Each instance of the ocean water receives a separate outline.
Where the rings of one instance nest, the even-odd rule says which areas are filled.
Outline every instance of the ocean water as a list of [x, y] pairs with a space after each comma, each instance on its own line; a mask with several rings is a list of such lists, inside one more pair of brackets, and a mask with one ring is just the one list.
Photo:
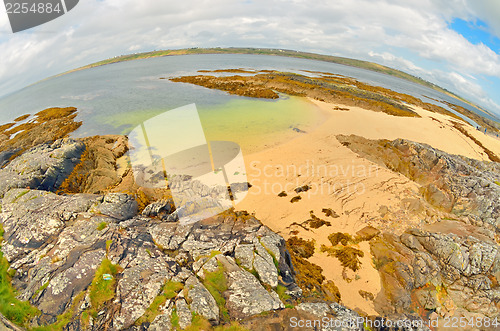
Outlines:
[[125, 134], [143, 121], [169, 110], [194, 103], [197, 107], [208, 139], [228, 139], [244, 142], [249, 150], [254, 150], [265, 141], [269, 144], [277, 143], [267, 138], [282, 132], [288, 138], [297, 133], [293, 128], [306, 131], [322, 121], [322, 115], [311, 104], [302, 99], [283, 96], [276, 100], [261, 100], [231, 95], [224, 92], [182, 83], [174, 83], [164, 78], [196, 74], [198, 70], [208, 70], [238, 68], [267, 69], [310, 74], [302, 70], [327, 72], [352, 77], [370, 84], [384, 87], [421, 98], [428, 102], [437, 102], [426, 98], [448, 101], [473, 110], [470, 106], [437, 91], [391, 76], [358, 68], [319, 61], [274, 56], [217, 54], [213, 55], [191, 55], [162, 57], [124, 62], [78, 71], [39, 82], [0, 99], [0, 123], [6, 123], [23, 114], [32, 114], [49, 107], [62, 107], [73, 106], [79, 109], [77, 120], [83, 121], [83, 126], [73, 134], [77, 137], [100, 134]]

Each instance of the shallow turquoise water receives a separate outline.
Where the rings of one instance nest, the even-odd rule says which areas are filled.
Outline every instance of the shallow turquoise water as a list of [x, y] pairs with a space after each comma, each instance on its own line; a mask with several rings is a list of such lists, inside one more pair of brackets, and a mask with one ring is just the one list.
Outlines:
[[[195, 103], [203, 116], [204, 120], [213, 124], [223, 117], [229, 117], [224, 123], [232, 120], [241, 127], [240, 115], [247, 112], [251, 114], [244, 120], [256, 122], [252, 129], [266, 130], [270, 129], [281, 130], [293, 125], [308, 122], [311, 115], [307, 111], [297, 112], [295, 108], [280, 107], [288, 100], [271, 101], [254, 99], [231, 95], [224, 92], [181, 83], [174, 83], [166, 79], [159, 78], [195, 74], [202, 69], [209, 70], [235, 68], [270, 69], [311, 75], [303, 70], [330, 72], [355, 78], [370, 84], [378, 85], [423, 98], [430, 103], [435, 101], [425, 99], [424, 95], [440, 100], [445, 100], [469, 108], [472, 108], [448, 96], [428, 88], [391, 76], [362, 69], [325, 62], [274, 56], [217, 54], [219, 55], [198, 55], [172, 56], [124, 62], [84, 70], [45, 80], [0, 99], [0, 123], [8, 122], [23, 114], [32, 114], [45, 108], [73, 106], [79, 109], [78, 119], [85, 123], [74, 135], [83, 136], [99, 134], [124, 134], [138, 121], [150, 118], [163, 111]], [[231, 107], [235, 109], [238, 116], [231, 116]], [[210, 120], [209, 113], [214, 115], [217, 120]]]

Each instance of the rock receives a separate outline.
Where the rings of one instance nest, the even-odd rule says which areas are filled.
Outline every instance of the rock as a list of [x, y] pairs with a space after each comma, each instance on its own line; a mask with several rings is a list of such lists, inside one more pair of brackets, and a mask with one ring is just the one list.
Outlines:
[[59, 189], [66, 193], [76, 193], [80, 192], [87, 193], [100, 193], [105, 192], [121, 181], [121, 177], [125, 170], [123, 165], [120, 167], [116, 160], [121, 157], [128, 150], [127, 139], [125, 136], [113, 135], [107, 135], [103, 136], [94, 136], [81, 139], [85, 145], [85, 152], [82, 154], [81, 161], [74, 169]]
[[52, 316], [52, 318], [47, 320], [49, 323], [55, 321], [55, 317], [63, 312], [66, 305], [70, 303], [73, 297], [89, 286], [93, 278], [96, 271], [105, 255], [105, 250], [97, 250], [82, 254], [78, 260], [69, 268], [56, 274], [50, 281], [46, 289], [40, 299], [38, 299], [38, 308], [45, 314]]
[[157, 217], [165, 221], [167, 220], [170, 221], [168, 218], [171, 213], [176, 209], [172, 200], [161, 200], [152, 203], [146, 206], [142, 213], [142, 215], [152, 217]]
[[331, 303], [330, 308], [335, 312], [336, 318], [339, 322], [338, 323], [342, 325], [342, 330], [364, 330], [363, 323], [360, 323], [360, 318], [359, 314], [354, 311], [343, 306], [337, 303]]
[[254, 245], [252, 244], [240, 244], [236, 246], [235, 251], [235, 259], [244, 267], [249, 270], [253, 269], [254, 253]]
[[298, 310], [302, 310], [306, 312], [310, 313], [319, 318], [327, 316], [332, 311], [328, 304], [323, 302], [320, 302], [316, 303], [301, 303], [295, 307]]
[[371, 226], [368, 226], [356, 232], [356, 239], [362, 241], [368, 241], [375, 237], [375, 236], [379, 235], [381, 231]]
[[192, 276], [186, 280], [185, 286], [188, 290], [187, 298], [192, 302], [190, 307], [192, 311], [202, 316], [211, 322], [211, 323], [216, 325], [219, 324], [219, 308], [215, 300], [210, 293], [198, 280], [196, 276]]
[[12, 189], [7, 192], [2, 200], [2, 212], [0, 215], [0, 219], [4, 227], [4, 238], [7, 244], [3, 247], [6, 258], [11, 262], [15, 258], [19, 259], [29, 252], [33, 249], [39, 248], [46, 244], [48, 239], [58, 235], [62, 230], [64, 226], [64, 222], [68, 221], [79, 213], [88, 211], [95, 204], [99, 202], [99, 197], [91, 195], [81, 194], [67, 197], [63, 196], [59, 196], [49, 192], [36, 190], [20, 189]]
[[255, 270], [258, 274], [260, 279], [264, 284], [269, 284], [272, 288], [276, 288], [278, 284], [278, 275], [277, 270], [274, 263], [270, 263], [258, 254], [256, 254], [253, 262], [253, 266]]
[[150, 331], [167, 331], [172, 330], [171, 317], [171, 311], [168, 311], [170, 312], [160, 314], [156, 317], [150, 325], [148, 329]]
[[185, 329], [190, 325], [191, 325], [192, 318], [192, 314], [186, 302], [183, 298], [181, 298], [176, 301], [176, 311], [178, 315], [179, 319], [179, 325], [181, 329]]
[[242, 269], [231, 259], [222, 255], [218, 255], [217, 260], [222, 263], [228, 283], [228, 289], [225, 293], [226, 301], [226, 305], [231, 315], [237, 318], [242, 318], [258, 314], [265, 311], [279, 309], [284, 307], [283, 303], [278, 299], [270, 294], [259, 282], [252, 274]]
[[131, 218], [136, 215], [138, 211], [138, 207], [137, 202], [134, 198], [127, 194], [115, 193], [108, 193], [104, 198], [103, 202], [99, 205], [95, 207], [92, 211], [96, 213], [100, 213], [114, 218], [121, 221]]
[[141, 317], [159, 293], [165, 282], [171, 278], [173, 273], [170, 269], [168, 261], [166, 257], [153, 258], [143, 249], [139, 249], [136, 256], [123, 272], [123, 277], [118, 281], [117, 290], [117, 296], [120, 300], [121, 304], [120, 310], [115, 314], [113, 324], [117, 329], [130, 327], [139, 317]]
[[48, 191], [55, 191], [71, 173], [73, 169], [80, 160], [80, 157], [86, 147], [81, 141], [68, 138], [58, 140], [52, 143], [48, 143], [36, 146], [27, 151], [13, 160], [4, 168], [0, 170], [0, 198], [11, 188], [25, 188], [38, 189]]

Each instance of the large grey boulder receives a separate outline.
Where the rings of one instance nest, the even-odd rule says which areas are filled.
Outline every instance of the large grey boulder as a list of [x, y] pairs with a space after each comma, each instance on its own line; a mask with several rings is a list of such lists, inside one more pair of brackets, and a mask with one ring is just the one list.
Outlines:
[[232, 258], [217, 254], [216, 258], [223, 266], [228, 283], [228, 289], [225, 293], [226, 301], [226, 305], [231, 315], [238, 318], [242, 318], [258, 314], [267, 311], [284, 308], [284, 304], [280, 301], [275, 292], [268, 292], [252, 274], [247, 271], [240, 268]]
[[113, 325], [118, 329], [130, 327], [137, 319], [143, 315], [146, 310], [160, 292], [164, 284], [172, 277], [173, 273], [169, 268], [169, 264], [166, 257], [153, 258], [144, 248], [138, 248], [134, 259], [129, 263], [123, 272], [122, 277], [118, 282], [117, 291], [116, 295], [121, 304], [120, 310], [115, 315], [113, 321]]
[[109, 216], [116, 219], [117, 221], [121, 221], [129, 219], [136, 215], [138, 211], [138, 205], [136, 200], [131, 196], [127, 194], [121, 193], [109, 193], [104, 196], [103, 202], [95, 207], [92, 211], [98, 213]]
[[50, 191], [55, 191], [71, 173], [76, 165], [80, 162], [80, 157], [85, 149], [84, 143], [78, 140], [68, 138], [64, 139], [60, 139], [52, 143], [42, 144], [34, 147], [17, 157], [4, 168], [0, 170], [0, 198], [11, 188], [29, 188]]
[[187, 298], [191, 300], [190, 310], [202, 316], [214, 324], [219, 324], [219, 308], [216, 301], [210, 293], [199, 281], [195, 276], [190, 276], [185, 283], [185, 287], [187, 288]]

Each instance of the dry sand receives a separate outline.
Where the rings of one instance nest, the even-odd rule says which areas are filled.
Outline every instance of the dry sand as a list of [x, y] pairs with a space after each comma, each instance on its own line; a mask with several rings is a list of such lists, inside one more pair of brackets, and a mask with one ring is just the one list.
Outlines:
[[[423, 118], [398, 117], [354, 107], [347, 111], [333, 110], [334, 104], [311, 100], [327, 115], [324, 123], [311, 132], [298, 134], [296, 138], [276, 147], [253, 154], [245, 156], [248, 179], [253, 186], [244, 200], [237, 205], [237, 209], [243, 209], [255, 213], [256, 217], [273, 230], [288, 238], [291, 230], [299, 230], [299, 237], [316, 240], [316, 253], [309, 260], [323, 268], [325, 277], [334, 281], [340, 290], [343, 303], [352, 309], [357, 308], [369, 314], [375, 314], [373, 303], [362, 298], [358, 292], [362, 290], [377, 294], [381, 288], [378, 272], [374, 267], [367, 242], [360, 243], [357, 247], [364, 251], [361, 270], [342, 276], [342, 267], [337, 259], [319, 251], [321, 244], [330, 245], [327, 236], [335, 232], [346, 232], [352, 235], [370, 223], [378, 228], [391, 227], [396, 233], [408, 226], [421, 224], [422, 217], [410, 211], [400, 202], [404, 199], [418, 199], [418, 185], [402, 176], [360, 157], [337, 141], [336, 134], [353, 134], [372, 139], [392, 139], [403, 138], [427, 144], [450, 153], [458, 154], [481, 160], [487, 160], [486, 154], [471, 140], [452, 127], [451, 121], [458, 121], [448, 116], [429, 112], [422, 109], [415, 109]], [[319, 217], [331, 222], [333, 226], [308, 231], [292, 224], [301, 223], [310, 218], [310, 210]], [[500, 141], [482, 134], [467, 124], [467, 130], [490, 149], [500, 154]], [[289, 199], [298, 195], [292, 190], [306, 183], [313, 188], [300, 194], [301, 200], [292, 204]], [[327, 217], [320, 211], [324, 208], [331, 208], [341, 217], [335, 218]], [[288, 197], [277, 197], [281, 191], [286, 191]], [[387, 211], [395, 213], [388, 218]]]

